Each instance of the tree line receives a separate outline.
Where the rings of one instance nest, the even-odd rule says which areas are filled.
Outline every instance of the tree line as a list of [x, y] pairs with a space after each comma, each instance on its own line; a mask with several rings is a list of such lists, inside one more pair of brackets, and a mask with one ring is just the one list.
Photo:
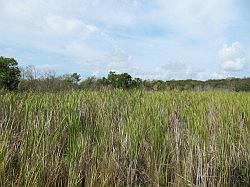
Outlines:
[[126, 90], [131, 89], [139, 89], [152, 91], [163, 90], [178, 90], [182, 91], [186, 90], [193, 91], [208, 91], [215, 90], [238, 91], [250, 91], [250, 78], [231, 78], [216, 80], [198, 81], [200, 80], [169, 80], [165, 81], [161, 80], [145, 80], [138, 78], [134, 78], [127, 73], [118, 73], [111, 71], [106, 77], [98, 78], [94, 76], [81, 80], [80, 75], [76, 73], [58, 76], [53, 72], [48, 71], [41, 74], [36, 68], [32, 66], [28, 66], [24, 68], [18, 67], [17, 61], [13, 58], [8, 58], [0, 57], [0, 89], [4, 89], [14, 91], [38, 91], [53, 92], [70, 90], [74, 89], [93, 90], [100, 90], [104, 89], [117, 88]]

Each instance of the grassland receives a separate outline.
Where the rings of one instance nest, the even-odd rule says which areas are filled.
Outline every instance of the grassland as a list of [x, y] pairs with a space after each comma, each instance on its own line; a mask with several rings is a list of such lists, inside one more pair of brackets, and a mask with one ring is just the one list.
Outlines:
[[0, 93], [0, 186], [116, 186], [250, 186], [250, 93], [196, 92], [153, 92], [112, 90], [100, 92], [93, 92], [41, 93]]

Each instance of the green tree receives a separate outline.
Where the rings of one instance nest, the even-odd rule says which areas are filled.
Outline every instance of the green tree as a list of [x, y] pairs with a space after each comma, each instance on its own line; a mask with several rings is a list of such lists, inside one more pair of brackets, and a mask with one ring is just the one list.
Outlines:
[[71, 83], [71, 84], [76, 85], [80, 82], [81, 78], [80, 80], [80, 75], [76, 73], [73, 73], [73, 74], [66, 76], [66, 80]]
[[16, 60], [13, 58], [6, 58], [1, 56], [0, 59], [0, 88], [2, 88], [10, 90], [15, 90], [19, 87], [18, 86], [20, 79], [20, 72], [21, 74], [19, 67], [18, 69], [18, 64]]
[[119, 88], [128, 89], [132, 87], [133, 85], [133, 80], [131, 76], [127, 73], [117, 74], [114, 72], [110, 72], [107, 79], [108, 84], [115, 88]]

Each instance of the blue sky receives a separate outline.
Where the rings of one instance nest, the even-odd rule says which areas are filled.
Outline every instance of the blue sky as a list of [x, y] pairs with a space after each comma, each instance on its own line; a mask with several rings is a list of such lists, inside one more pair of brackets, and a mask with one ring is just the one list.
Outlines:
[[0, 56], [15, 57], [21, 66], [33, 65], [40, 71], [55, 71], [59, 74], [77, 72], [84, 76], [104, 76], [111, 70], [119, 72], [127, 72], [134, 76], [149, 79], [212, 79], [230, 77], [250, 77], [250, 0], [244, 0], [140, 0], [19, 0], [0, 0]]

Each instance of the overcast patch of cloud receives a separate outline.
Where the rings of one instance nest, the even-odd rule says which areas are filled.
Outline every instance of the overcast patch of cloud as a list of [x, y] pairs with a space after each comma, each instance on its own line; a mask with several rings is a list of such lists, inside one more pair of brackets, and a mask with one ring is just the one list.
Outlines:
[[199, 80], [218, 79], [222, 79], [230, 77], [238, 77], [236, 76], [235, 76], [229, 72], [225, 71], [220, 71], [200, 70], [196, 70], [190, 65], [182, 61], [174, 61], [159, 65], [154, 68], [155, 69], [146, 70], [138, 68], [128, 69], [128, 73], [129, 71], [133, 77], [138, 77], [143, 79], [158, 80], [181, 80], [192, 79]]
[[177, 62], [171, 61], [167, 63], [156, 67], [155, 72], [155, 78], [160, 79], [162, 78], [166, 80], [169, 79], [190, 79], [192, 76], [192, 67], [189, 65], [188, 65], [181, 61]]
[[210, 71], [200, 70], [201, 71], [197, 71], [193, 73], [194, 76], [193, 77], [194, 79], [201, 80], [216, 79], [224, 79], [229, 77], [233, 77], [232, 76], [229, 72], [224, 71], [214, 72]]
[[174, 0], [176, 1], [168, 0], [157, 0], [153, 2], [158, 6], [152, 11], [148, 15], [148, 19], [153, 21], [156, 20], [163, 25], [174, 29], [176, 31], [185, 35], [195, 38], [199, 38], [204, 40], [209, 39], [212, 37], [218, 37], [223, 35], [224, 31], [231, 23], [237, 19], [237, 13], [238, 12], [234, 11], [235, 5], [235, 0], [202, 0], [204, 1], [196, 0]]
[[79, 59], [78, 65], [82, 67], [82, 70], [86, 71], [93, 72], [94, 75], [98, 76], [107, 74], [110, 71], [114, 71], [118, 73], [126, 72], [130, 72], [134, 70], [134, 65], [132, 61], [133, 57], [125, 51], [124, 51], [121, 49], [117, 48], [110, 54], [105, 55], [99, 58], [100, 59], [95, 59], [91, 60], [83, 61]]
[[155, 66], [155, 67], [151, 69], [147, 69], [137, 68], [130, 69], [131, 74], [135, 77], [137, 77], [145, 79], [157, 80], [159, 79], [166, 80], [177, 79], [175, 80], [186, 79], [191, 79], [192, 77], [192, 73], [193, 71], [191, 66], [181, 61], [170, 61], [168, 62], [163, 64], [159, 64]]
[[[93, 33], [97, 33], [99, 30], [96, 26], [88, 24], [85, 23], [77, 19], [68, 19], [55, 15], [51, 14], [46, 17], [46, 21], [45, 30], [47, 27], [49, 31], [54, 33], [55, 34], [59, 34], [68, 33], [70, 34], [75, 33], [73, 34], [78, 34], [82, 32]], [[77, 32], [79, 33], [76, 33]]]
[[13, 57], [14, 53], [14, 50], [11, 48], [3, 48], [5, 49], [0, 49], [0, 56], [9, 57]]
[[243, 48], [240, 42], [235, 42], [230, 45], [224, 45], [222, 49], [219, 51], [219, 55], [220, 65], [223, 70], [230, 71], [237, 71], [242, 70], [245, 68], [247, 61], [245, 53]]

